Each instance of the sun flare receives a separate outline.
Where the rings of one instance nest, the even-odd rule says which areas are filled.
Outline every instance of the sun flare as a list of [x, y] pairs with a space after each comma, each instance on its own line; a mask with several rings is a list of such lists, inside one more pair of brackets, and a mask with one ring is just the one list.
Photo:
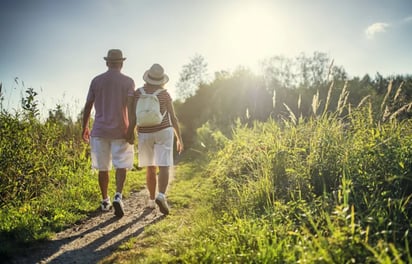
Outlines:
[[277, 14], [276, 9], [272, 6], [258, 2], [248, 2], [250, 3], [235, 6], [237, 7], [226, 14], [222, 21], [220, 31], [220, 42], [222, 46], [226, 47], [227, 52], [240, 61], [253, 63], [265, 56], [282, 53], [291, 48], [286, 42], [290, 34], [290, 28], [285, 27], [283, 19], [281, 15]]

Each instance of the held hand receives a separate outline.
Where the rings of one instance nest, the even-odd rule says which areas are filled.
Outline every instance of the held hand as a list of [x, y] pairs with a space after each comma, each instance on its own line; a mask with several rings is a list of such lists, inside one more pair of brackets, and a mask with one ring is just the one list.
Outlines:
[[126, 140], [130, 145], [134, 145], [134, 135], [132, 134], [131, 136], [126, 138]]
[[128, 129], [126, 136], [126, 140], [129, 144], [134, 145], [134, 138], [135, 140], [134, 132], [129, 130]]
[[83, 131], [82, 136], [83, 140], [87, 143], [89, 143], [90, 139], [90, 132], [89, 128], [85, 128]]

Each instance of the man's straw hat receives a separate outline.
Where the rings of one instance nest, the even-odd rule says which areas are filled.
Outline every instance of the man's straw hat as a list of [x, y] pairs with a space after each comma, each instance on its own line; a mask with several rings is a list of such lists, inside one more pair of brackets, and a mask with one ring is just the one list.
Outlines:
[[123, 61], [127, 58], [123, 58], [122, 51], [118, 49], [110, 49], [108, 52], [108, 56], [103, 58], [107, 61]]

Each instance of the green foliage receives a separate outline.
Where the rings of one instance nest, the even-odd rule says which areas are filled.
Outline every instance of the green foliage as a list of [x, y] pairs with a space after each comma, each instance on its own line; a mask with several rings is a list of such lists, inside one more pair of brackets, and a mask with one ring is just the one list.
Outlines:
[[32, 88], [27, 88], [25, 97], [23, 97], [21, 102], [22, 108], [25, 112], [26, 117], [30, 118], [34, 118], [38, 116], [39, 112], [38, 105], [38, 101], [37, 103], [36, 96], [39, 94]]
[[[147, 263], [171, 262], [186, 263], [404, 263], [412, 261], [410, 250], [412, 182], [412, 125], [410, 119], [412, 80], [409, 75], [385, 78], [378, 74], [374, 80], [368, 76], [346, 80], [344, 69], [331, 65], [323, 53], [315, 53], [312, 59], [302, 55], [294, 61], [277, 57], [267, 62], [269, 76], [257, 76], [246, 69], [238, 68], [234, 73], [218, 72], [213, 83], [197, 83], [196, 93], [175, 105], [180, 120], [187, 154], [193, 164], [179, 172], [170, 192], [169, 200], [174, 212], [165, 219], [147, 228], [141, 241], [134, 239], [124, 245], [123, 249], [132, 249], [135, 243], [143, 247], [136, 258]], [[50, 112], [45, 123], [38, 120], [37, 92], [30, 88], [22, 100], [22, 110], [12, 114], [3, 110], [3, 96], [0, 83], [0, 156], [0, 234], [1, 254], [11, 250], [14, 242], [26, 242], [47, 237], [48, 233], [58, 230], [93, 210], [92, 202], [97, 200], [97, 185], [89, 170], [87, 146], [80, 142], [80, 123], [65, 117], [60, 105]], [[211, 160], [206, 169], [198, 163], [205, 161], [204, 154]], [[142, 183], [133, 182], [132, 186], [141, 187]]]
[[98, 191], [94, 176], [90, 172], [90, 162], [88, 156], [88, 146], [77, 140], [80, 129], [74, 130], [76, 126], [62, 116], [61, 109], [57, 108], [55, 113], [60, 113], [60, 118], [66, 120], [65, 124], [51, 117], [47, 122], [43, 123], [37, 119], [38, 113], [36, 93], [33, 89], [27, 89], [26, 97], [22, 98], [22, 110], [12, 114], [2, 109], [0, 115], [0, 242], [2, 246], [0, 254], [5, 254], [16, 249], [15, 244], [26, 242], [47, 237], [48, 233], [58, 230], [84, 216], [87, 212], [95, 209], [95, 204], [90, 203], [97, 200]]
[[212, 128], [209, 122], [206, 123], [201, 126], [203, 127], [198, 128], [197, 131], [197, 137], [199, 148], [203, 149], [205, 153], [213, 154], [224, 147], [226, 142], [228, 141], [227, 137], [223, 135], [221, 131], [216, 129]]
[[[346, 123], [336, 118], [327, 116], [293, 126], [288, 123], [282, 130], [274, 123], [256, 124], [252, 129], [241, 127], [236, 130], [232, 141], [211, 161], [210, 172], [221, 192], [215, 208], [232, 215], [234, 221], [240, 218], [252, 219], [265, 218], [268, 214], [279, 210], [277, 200], [289, 205], [303, 202], [308, 204], [297, 208], [300, 213], [296, 213], [291, 225], [294, 233], [299, 242], [294, 254], [304, 262], [312, 263], [320, 260], [326, 263], [344, 263], [354, 261], [364, 263], [377, 261], [375, 251], [384, 245], [392, 249], [379, 259], [400, 259], [406, 262], [409, 252], [408, 243], [412, 238], [410, 233], [412, 212], [409, 205], [412, 192], [411, 186], [412, 174], [412, 154], [409, 147], [412, 143], [410, 130], [412, 126], [409, 122], [393, 122], [382, 124], [370, 118], [368, 108], [353, 112]], [[235, 243], [237, 251], [244, 246]], [[235, 232], [227, 231], [229, 236]]]
[[[172, 195], [169, 200], [188, 208], [188, 215], [177, 215], [162, 222], [163, 229], [159, 230], [155, 224], [150, 230], [151, 244], [156, 245], [168, 235], [167, 243], [162, 243], [162, 254], [151, 251], [145, 251], [145, 263], [167, 262], [195, 263], [409, 263], [411, 258], [409, 242], [412, 238], [408, 230], [412, 227], [410, 202], [412, 195], [411, 185], [412, 175], [412, 152], [409, 147], [412, 143], [411, 121], [400, 121], [382, 122], [379, 115], [371, 115], [372, 105], [366, 105], [360, 108], [350, 110], [348, 115], [340, 118], [338, 113], [325, 113], [307, 120], [285, 121], [281, 124], [272, 120], [264, 123], [256, 122], [251, 126], [238, 123], [230, 140], [226, 140], [223, 147], [213, 156], [204, 174], [209, 178], [190, 182], [197, 192], [189, 192], [192, 201], [196, 201], [196, 210], [191, 209], [194, 204], [186, 204]], [[192, 190], [184, 180], [178, 183], [186, 190]], [[206, 126], [198, 134], [210, 134], [210, 129]], [[198, 188], [200, 183], [207, 186], [206, 190]], [[184, 192], [176, 190], [181, 196]], [[180, 226], [176, 230], [171, 226]]]

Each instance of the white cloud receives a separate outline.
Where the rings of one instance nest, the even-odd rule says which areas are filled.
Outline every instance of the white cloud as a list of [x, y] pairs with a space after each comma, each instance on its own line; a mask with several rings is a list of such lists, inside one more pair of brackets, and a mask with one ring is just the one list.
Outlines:
[[374, 37], [377, 33], [382, 33], [386, 31], [386, 30], [389, 26], [389, 24], [387, 23], [378, 22], [371, 25], [365, 30], [366, 36], [370, 39]]
[[409, 16], [405, 18], [402, 20], [405, 22], [412, 22], [412, 16]]

